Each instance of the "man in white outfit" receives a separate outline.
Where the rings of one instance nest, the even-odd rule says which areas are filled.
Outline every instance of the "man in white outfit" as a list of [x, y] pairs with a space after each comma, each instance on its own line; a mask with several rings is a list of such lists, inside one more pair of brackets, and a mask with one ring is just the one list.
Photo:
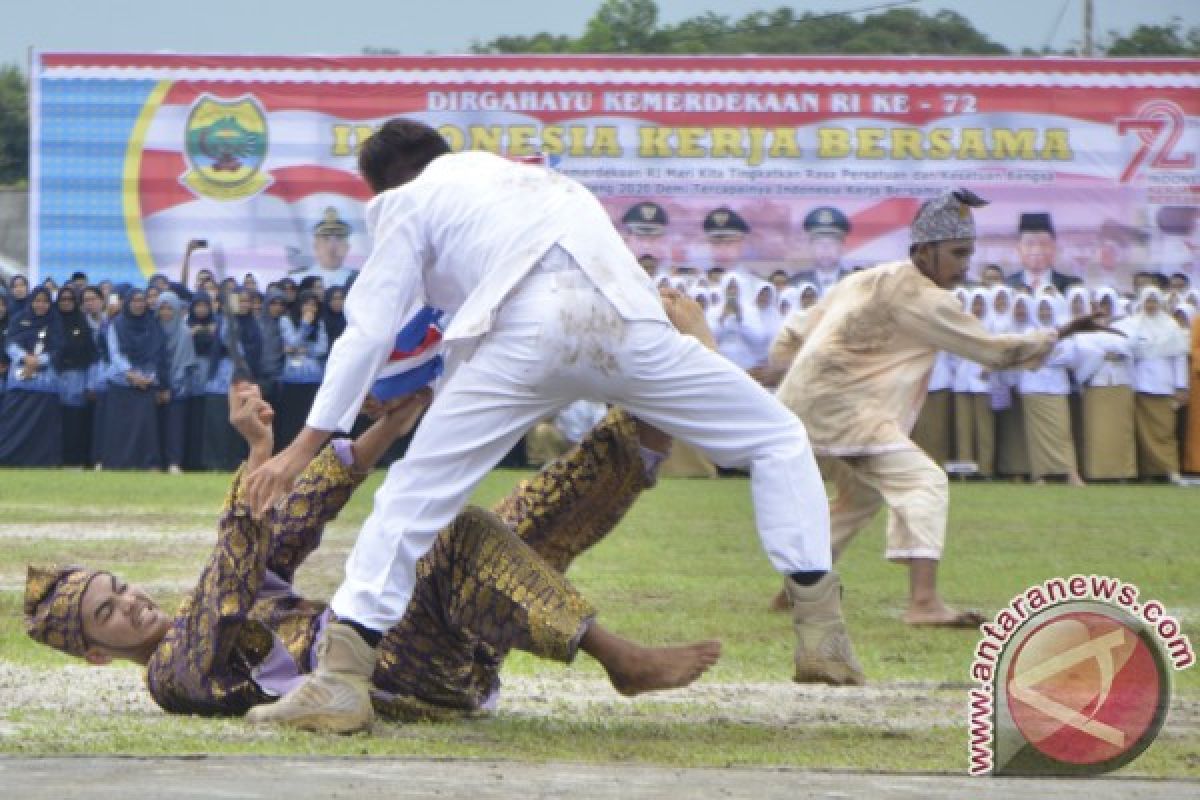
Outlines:
[[371, 719], [368, 683], [379, 635], [403, 615], [412, 593], [416, 563], [463, 506], [480, 480], [535, 422], [582, 397], [619, 405], [649, 424], [697, 446], [718, 464], [749, 469], [759, 535], [772, 565], [787, 577], [797, 605], [797, 681], [806, 679], [804, 661], [817, 651], [850, 651], [836, 596], [809, 597], [831, 568], [827, 501], [806, 434], [797, 418], [739, 369], [670, 325], [654, 285], [625, 245], [600, 203], [585, 188], [563, 175], [482, 152], [451, 153], [439, 133], [419, 122], [396, 118], [362, 145], [359, 168], [376, 195], [366, 209], [375, 247], [346, 300], [347, 328], [333, 349], [306, 427], [290, 446], [250, 476], [247, 496], [261, 514], [286, 489], [334, 430], [348, 430], [401, 326], [422, 302], [443, 309], [452, 317], [445, 331], [447, 374], [404, 459], [392, 466], [347, 563], [345, 580], [331, 602], [339, 623], [359, 634], [330, 636], [311, 680], [255, 717], [311, 729], [344, 732], [367, 728]]

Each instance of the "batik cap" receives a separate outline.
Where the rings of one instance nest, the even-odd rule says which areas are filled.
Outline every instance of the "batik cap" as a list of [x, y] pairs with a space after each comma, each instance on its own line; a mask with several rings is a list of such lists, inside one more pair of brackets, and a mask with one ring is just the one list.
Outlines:
[[86, 649], [82, 623], [82, 598], [91, 580], [100, 573], [75, 566], [60, 567], [45, 567], [29, 566], [27, 571], [24, 610], [26, 632], [34, 640], [73, 656], [82, 657]]
[[971, 209], [987, 205], [987, 201], [967, 189], [957, 189], [927, 201], [921, 206], [911, 225], [911, 243], [916, 244], [961, 239], [973, 239], [977, 236]]

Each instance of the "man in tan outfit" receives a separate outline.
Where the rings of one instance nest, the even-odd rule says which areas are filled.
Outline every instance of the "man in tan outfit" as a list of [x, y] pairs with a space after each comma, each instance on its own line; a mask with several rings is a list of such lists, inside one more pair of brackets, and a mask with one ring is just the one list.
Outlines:
[[910, 565], [910, 601], [904, 619], [909, 625], [974, 626], [983, 621], [977, 612], [961, 612], [946, 605], [936, 590], [936, 572], [943, 549], [948, 511], [947, 475], [908, 438], [922, 405], [936, 352], [945, 350], [997, 370], [1038, 366], [1060, 337], [1095, 325], [1091, 318], [1080, 319], [1058, 332], [1041, 330], [1019, 335], [993, 335], [948, 290], [963, 279], [974, 250], [975, 230], [971, 209], [986, 203], [968, 190], [957, 190], [924, 203], [912, 223], [910, 258], [860, 272], [843, 279], [806, 315], [790, 317], [770, 351], [772, 366], [787, 370], [777, 396], [805, 422], [814, 450], [837, 489], [831, 508], [831, 539], [834, 561], [884, 504], [888, 507], [886, 558]]

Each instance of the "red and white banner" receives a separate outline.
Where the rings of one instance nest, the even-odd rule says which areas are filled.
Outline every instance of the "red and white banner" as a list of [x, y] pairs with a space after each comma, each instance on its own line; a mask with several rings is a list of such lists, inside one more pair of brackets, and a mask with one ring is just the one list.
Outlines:
[[[813, 265], [813, 240], [803, 222], [815, 208], [837, 209], [850, 225], [837, 257], [845, 268], [896, 258], [907, 252], [907, 225], [921, 200], [950, 187], [967, 186], [993, 203], [981, 212], [977, 264], [998, 263], [1008, 272], [1022, 268], [1013, 246], [1020, 213], [1049, 212], [1057, 234], [1056, 269], [1098, 283], [1127, 286], [1132, 270], [1195, 271], [1200, 135], [1200, 61], [910, 58], [638, 57], [367, 57], [311, 58], [43, 53], [34, 58], [34, 264], [57, 276], [79, 268], [129, 279], [176, 269], [187, 240], [204, 237], [226, 273], [257, 272], [262, 279], [360, 264], [370, 247], [363, 230], [362, 205], [369, 194], [354, 170], [357, 146], [384, 120], [402, 114], [437, 126], [455, 149], [485, 149], [520, 158], [542, 153], [553, 167], [584, 182], [619, 221], [643, 200], [658, 203], [666, 218], [627, 231], [631, 248], [669, 265], [737, 264], [760, 273], [807, 270]], [[314, 228], [330, 211], [350, 227], [345, 256], [314, 252]], [[706, 236], [702, 222], [716, 209], [727, 209], [746, 224], [743, 237]]]

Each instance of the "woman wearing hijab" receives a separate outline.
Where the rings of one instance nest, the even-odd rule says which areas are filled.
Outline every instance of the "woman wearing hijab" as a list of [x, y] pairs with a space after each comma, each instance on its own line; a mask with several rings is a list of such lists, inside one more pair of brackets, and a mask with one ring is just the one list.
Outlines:
[[1190, 345], [1191, 351], [1189, 367], [1189, 412], [1184, 442], [1182, 468], [1187, 473], [1200, 473], [1200, 312], [1194, 316], [1190, 332]]
[[185, 460], [187, 432], [187, 415], [195, 373], [200, 367], [194, 348], [192, 338], [185, 322], [182, 301], [174, 292], [166, 291], [160, 295], [157, 316], [163, 333], [167, 364], [167, 382], [168, 401], [159, 407], [160, 440], [162, 444], [162, 460], [170, 474], [180, 474]]
[[7, 331], [11, 320], [9, 312], [9, 296], [4, 288], [0, 284], [0, 399], [2, 399], [6, 386], [8, 370], [11, 362], [7, 353], [6, 342]]
[[[1075, 339], [1080, 354], [1074, 375], [1082, 387], [1082, 409], [1083, 445], [1081, 454], [1081, 471], [1085, 480], [1128, 480], [1137, 477], [1137, 464], [1134, 422], [1133, 351], [1130, 339], [1118, 333], [1101, 331], [1081, 335]], [[1111, 311], [1119, 299], [1114, 289], [1100, 289], [1097, 293], [1097, 311], [1103, 315], [1097, 319], [1102, 325], [1113, 326]], [[1099, 302], [1107, 293], [1112, 293], [1107, 302]]]
[[[1036, 369], [1020, 371], [1018, 384], [1029, 457], [1031, 480], [1042, 484], [1047, 476], [1063, 476], [1073, 486], [1086, 486], [1079, 474], [1068, 403], [1071, 386], [1068, 368], [1076, 364], [1078, 353], [1074, 337], [1059, 341], [1041, 366]], [[1057, 295], [1043, 293], [1035, 300], [1019, 297], [1017, 303], [1029, 303], [1034, 307], [1033, 318], [1024, 327], [1035, 327], [1055, 331], [1067, 322], [1065, 299]]]
[[214, 315], [211, 297], [204, 291], [199, 291], [192, 297], [185, 322], [185, 331], [191, 339], [197, 367], [191, 374], [192, 383], [188, 390], [187, 431], [184, 469], [189, 470], [221, 469], [214, 454], [217, 443], [206, 434], [206, 421], [209, 416], [209, 404], [219, 405], [219, 398], [208, 392], [209, 383], [218, 382], [224, 350], [218, 338], [218, 321]]
[[47, 289], [39, 288], [29, 294], [27, 307], [19, 314], [13, 315], [6, 338], [6, 351], [10, 361], [7, 379], [7, 389], [0, 404], [0, 465], [20, 467], [53, 467], [62, 464], [62, 418], [58, 390], [58, 379], [53, 363], [62, 345], [61, 327], [52, 307], [51, 295]]
[[130, 289], [124, 294], [121, 313], [113, 320], [108, 332], [108, 350], [110, 362], [109, 383], [105, 414], [105, 429], [102, 435], [98, 463], [107, 469], [161, 469], [161, 443], [159, 435], [158, 406], [167, 401], [167, 356], [164, 336], [156, 315], [149, 307], [144, 290]]
[[110, 322], [102, 290], [97, 286], [88, 286], [81, 291], [81, 305], [84, 318], [88, 325], [91, 337], [96, 349], [97, 357], [88, 368], [85, 387], [91, 428], [88, 464], [98, 464], [102, 434], [106, 424], [105, 412], [108, 386], [108, 376], [111, 368], [107, 347], [107, 333]]
[[[990, 478], [995, 475], [995, 415], [992, 405], [992, 371], [979, 363], [960, 358], [956, 365], [954, 380], [955, 460], [963, 462], [974, 462], [979, 477]], [[990, 292], [985, 289], [975, 289], [965, 294], [966, 309], [990, 330], [992, 326]]]
[[324, 296], [324, 304], [322, 308], [322, 319], [331, 348], [346, 328], [347, 322], [344, 312], [344, 307], [347, 290], [341, 286], [335, 286], [326, 290]]
[[750, 352], [753, 363], [749, 370], [754, 377], [761, 382], [765, 377], [764, 372], [767, 365], [771, 345], [782, 326], [782, 321], [777, 308], [777, 292], [772, 284], [762, 281], [752, 280], [753, 288], [753, 313], [746, 318], [743, 327], [743, 335]]
[[283, 370], [285, 358], [280, 319], [287, 313], [287, 304], [280, 286], [273, 284], [268, 286], [263, 309], [257, 316], [262, 339], [261, 358], [259, 374], [259, 383], [262, 394], [274, 407], [278, 407], [277, 386], [278, 380]]
[[10, 318], [15, 320], [27, 308], [30, 298], [30, 289], [28, 279], [23, 275], [17, 274], [12, 277], [9, 286], [9, 312]]
[[92, 329], [78, 302], [75, 289], [69, 283], [59, 291], [56, 303], [56, 309], [63, 338], [63, 345], [54, 358], [54, 365], [59, 381], [59, 394], [62, 411], [63, 443], [62, 465], [81, 468], [91, 462], [92, 416], [87, 395], [87, 383], [89, 371], [99, 358]]
[[1174, 482], [1180, 481], [1180, 470], [1175, 411], [1186, 401], [1186, 390], [1188, 386], [1187, 359], [1190, 345], [1188, 335], [1164, 309], [1162, 291], [1153, 287], [1145, 287], [1138, 295], [1138, 311], [1114, 325], [1130, 339], [1134, 357], [1135, 433], [1137, 439], [1139, 476], [1143, 478], [1165, 477]]
[[286, 447], [303, 427], [324, 374], [323, 361], [329, 350], [329, 341], [321, 316], [321, 304], [315, 292], [302, 291], [290, 314], [280, 320], [281, 333], [285, 352], [285, 363], [279, 382], [279, 396], [280, 404], [275, 417], [275, 439], [278, 448]]
[[[1030, 469], [1020, 396], [1016, 389], [1019, 378], [1019, 370], [992, 371], [989, 379], [995, 423], [995, 474], [1019, 479], [1028, 475]], [[1013, 332], [1017, 327], [1016, 316], [1020, 315], [1020, 325], [1028, 325], [1032, 315], [1027, 294], [1018, 311], [1016, 304], [1017, 296], [1011, 288], [1002, 285], [990, 288], [991, 304], [991, 315], [988, 327], [993, 332]]]
[[710, 309], [707, 315], [710, 329], [713, 333], [720, 353], [739, 367], [747, 370], [757, 366], [757, 357], [750, 341], [749, 331], [758, 324], [758, 315], [754, 300], [749, 291], [749, 281], [742, 275], [732, 273], [722, 277], [721, 282], [722, 301]]

